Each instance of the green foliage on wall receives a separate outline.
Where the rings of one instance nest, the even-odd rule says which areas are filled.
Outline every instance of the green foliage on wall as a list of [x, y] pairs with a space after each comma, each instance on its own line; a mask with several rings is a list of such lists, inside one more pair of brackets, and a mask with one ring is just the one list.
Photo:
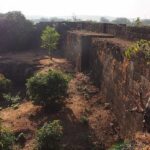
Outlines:
[[125, 50], [125, 55], [128, 59], [138, 61], [143, 61], [147, 63], [148, 64], [150, 64], [150, 41], [145, 40], [141, 40], [137, 42], [132, 45]]

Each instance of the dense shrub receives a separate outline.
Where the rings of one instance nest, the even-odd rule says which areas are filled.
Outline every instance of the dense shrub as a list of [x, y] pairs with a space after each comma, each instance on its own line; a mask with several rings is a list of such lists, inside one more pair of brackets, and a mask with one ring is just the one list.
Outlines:
[[85, 125], [88, 125], [89, 121], [87, 116], [86, 115], [82, 115], [80, 118], [80, 122]]
[[130, 141], [119, 141], [113, 145], [109, 150], [129, 150], [134, 149], [134, 144]]
[[8, 106], [11, 106], [15, 108], [18, 108], [19, 102], [21, 100], [21, 96], [20, 98], [19, 94], [13, 96], [11, 93], [6, 93], [5, 95], [5, 93], [2, 95], [4, 100], [5, 100], [5, 104]]
[[46, 124], [40, 129], [38, 130], [37, 135], [38, 149], [41, 150], [59, 150], [60, 145], [59, 143], [63, 135], [63, 128], [60, 124], [60, 121], [58, 120], [54, 120], [53, 122]]
[[12, 84], [10, 80], [6, 78], [5, 77], [4, 75], [0, 74], [0, 97], [1, 97], [3, 93], [8, 93], [11, 88], [11, 84]]
[[1, 123], [0, 126], [0, 150], [12, 150], [13, 145], [15, 138], [12, 132], [7, 129], [5, 129], [5, 128], [1, 126]]
[[129, 47], [125, 52], [125, 56], [129, 59], [141, 62], [141, 61], [143, 62], [147, 62], [145, 63], [150, 64], [150, 41], [145, 40], [141, 40], [137, 42]]
[[50, 70], [46, 73], [39, 73], [35, 75], [29, 79], [28, 78], [26, 86], [27, 88], [27, 93], [32, 100], [36, 103], [48, 106], [49, 104], [49, 106], [53, 104], [57, 103], [65, 96], [67, 92], [68, 84], [69, 79], [67, 75], [59, 71]]

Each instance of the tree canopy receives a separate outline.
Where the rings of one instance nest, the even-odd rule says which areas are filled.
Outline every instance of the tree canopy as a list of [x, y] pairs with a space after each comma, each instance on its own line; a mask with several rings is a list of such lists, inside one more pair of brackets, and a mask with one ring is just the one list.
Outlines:
[[43, 30], [41, 37], [42, 42], [41, 47], [49, 50], [49, 54], [50, 54], [52, 50], [56, 49], [57, 45], [60, 35], [59, 34], [55, 29], [55, 28], [48, 26]]
[[142, 25], [142, 23], [139, 17], [138, 16], [134, 23], [136, 27], [137, 26], [138, 27]]
[[26, 49], [29, 47], [30, 47], [33, 36], [34, 27], [31, 21], [27, 20], [23, 14], [21, 12], [17, 11], [12, 11], [14, 12], [9, 12], [5, 14], [0, 14], [0, 36], [1, 34], [0, 41], [0, 49], [1, 51], [8, 50], [21, 50]]
[[131, 25], [132, 24], [130, 20], [126, 18], [118, 18], [114, 20], [113, 19], [112, 23], [117, 24], [122, 24]]
[[101, 17], [100, 22], [103, 23], [109, 23], [110, 22], [107, 18], [103, 17]]

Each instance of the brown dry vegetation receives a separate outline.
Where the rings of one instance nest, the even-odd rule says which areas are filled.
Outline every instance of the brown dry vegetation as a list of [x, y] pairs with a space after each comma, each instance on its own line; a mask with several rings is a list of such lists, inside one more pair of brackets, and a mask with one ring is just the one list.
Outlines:
[[[40, 51], [36, 52], [32, 51], [34, 52], [29, 52], [17, 54], [5, 54], [1, 57], [1, 61], [6, 59], [9, 61], [25, 61], [29, 63], [34, 63], [38, 66], [36, 71], [46, 71], [51, 68], [56, 68], [72, 74], [74, 77], [69, 84], [68, 96], [66, 99], [65, 104], [61, 110], [55, 113], [51, 113], [46, 111], [40, 106], [35, 105], [27, 99], [23, 100], [18, 109], [8, 108], [4, 109], [0, 111], [0, 116], [2, 119], [2, 124], [5, 126], [10, 128], [17, 135], [22, 132], [26, 135], [26, 140], [23, 146], [18, 148], [15, 146], [18, 150], [33, 150], [36, 144], [35, 137], [37, 129], [43, 125], [46, 122], [56, 119], [60, 119], [64, 128], [64, 134], [62, 144], [65, 150], [92, 150], [93, 147], [97, 147], [97, 150], [101, 150], [97, 146], [100, 145], [105, 144], [107, 150], [114, 142], [120, 139], [119, 132], [119, 128], [118, 123], [112, 111], [110, 106], [106, 104], [105, 98], [100, 92], [93, 84], [90, 80], [88, 76], [80, 73], [74, 73], [73, 67], [70, 62], [65, 59], [61, 57], [54, 57], [53, 60], [49, 64], [49, 59], [45, 52]], [[148, 147], [147, 150], [149, 149], [149, 139], [146, 140], [148, 141], [145, 145], [145, 138], [143, 135], [137, 134], [135, 139], [142, 145], [144, 143], [145, 147]], [[88, 120], [88, 126], [81, 123], [81, 116], [87, 116]]]

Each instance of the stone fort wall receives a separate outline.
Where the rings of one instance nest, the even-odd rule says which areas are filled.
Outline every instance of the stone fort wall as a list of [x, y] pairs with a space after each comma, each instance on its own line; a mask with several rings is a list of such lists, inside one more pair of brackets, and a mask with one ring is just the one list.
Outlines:
[[37, 24], [36, 25], [36, 31], [37, 33], [41, 33], [41, 32], [46, 25], [49, 25], [54, 27], [64, 36], [68, 33], [65, 33], [69, 30], [84, 30], [91, 31], [99, 33], [106, 33], [111, 34], [117, 37], [130, 40], [136, 40], [145, 39], [150, 40], [150, 27], [137, 27], [122, 25], [111, 24], [103, 23], [84, 22], [42, 22]]
[[143, 122], [143, 114], [138, 112], [139, 111], [134, 111], [135, 108], [139, 109], [141, 105], [141, 101], [140, 94], [142, 95], [142, 99], [144, 106], [145, 106], [150, 95], [149, 90], [150, 92], [150, 72], [149, 65], [146, 65], [140, 62], [129, 61], [124, 55], [124, 51], [132, 42], [112, 37], [106, 37], [106, 35], [101, 35], [101, 34], [97, 37], [90, 32], [87, 34], [82, 31], [69, 31], [67, 35], [67, 42], [65, 52], [67, 58], [71, 60], [74, 64], [77, 71], [85, 72], [90, 74], [92, 80], [99, 88], [102, 93], [105, 97], [107, 102], [111, 104], [112, 109], [115, 114], [120, 126], [120, 130], [123, 137], [128, 137], [132, 136], [136, 132], [142, 130]]

